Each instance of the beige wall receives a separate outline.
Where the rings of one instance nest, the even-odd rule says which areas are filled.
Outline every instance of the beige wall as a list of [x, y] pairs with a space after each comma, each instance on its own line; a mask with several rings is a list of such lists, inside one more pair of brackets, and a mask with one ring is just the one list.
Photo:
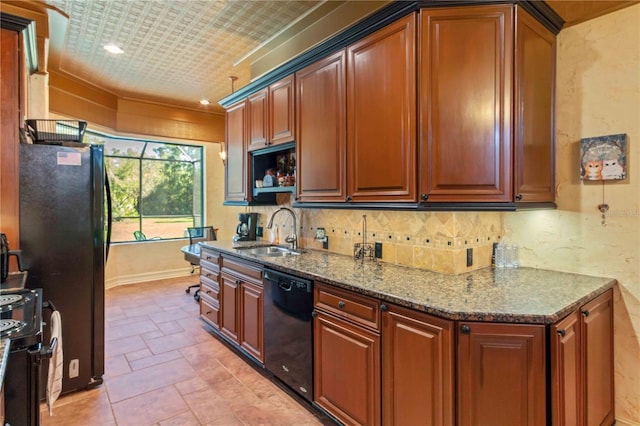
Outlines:
[[[522, 264], [528, 266], [618, 278], [620, 284], [615, 300], [615, 361], [616, 417], [619, 424], [640, 425], [640, 301], [640, 70], [640, 5], [636, 5], [560, 31], [558, 39], [557, 98], [557, 210], [512, 213], [504, 215], [505, 237], [521, 246], [520, 255]], [[579, 181], [579, 142], [581, 138], [626, 132], [628, 145], [628, 178], [623, 181], [583, 182]], [[604, 200], [610, 207], [605, 226], [601, 225], [601, 214], [596, 207]]]

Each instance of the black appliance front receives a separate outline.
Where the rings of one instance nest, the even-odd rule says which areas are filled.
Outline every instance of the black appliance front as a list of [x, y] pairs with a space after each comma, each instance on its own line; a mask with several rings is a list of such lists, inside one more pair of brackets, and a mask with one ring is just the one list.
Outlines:
[[313, 402], [313, 351], [312, 338], [313, 282], [308, 280], [272, 270], [264, 270], [264, 341], [265, 367], [296, 392], [309, 401]]
[[[105, 259], [104, 236], [104, 169], [103, 150], [101, 146], [72, 147], [37, 144], [20, 144], [20, 243], [24, 266], [28, 271], [27, 288], [43, 288], [43, 299], [52, 301], [60, 312], [62, 323], [64, 361], [62, 393], [83, 389], [101, 383], [104, 370], [104, 265]], [[48, 364], [44, 365], [42, 377], [44, 385], [47, 375]], [[48, 327], [45, 331], [45, 342], [50, 339]]]

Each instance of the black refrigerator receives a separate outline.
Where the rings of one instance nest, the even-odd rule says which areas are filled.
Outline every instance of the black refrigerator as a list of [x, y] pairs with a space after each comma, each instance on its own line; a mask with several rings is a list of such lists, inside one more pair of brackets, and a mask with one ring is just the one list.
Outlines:
[[[61, 315], [64, 365], [62, 393], [89, 388], [101, 384], [104, 371], [104, 278], [108, 236], [105, 227], [105, 176], [103, 147], [98, 145], [67, 146], [38, 144], [20, 144], [20, 246], [23, 258], [23, 267], [28, 271], [27, 288], [43, 288], [43, 301], [51, 301]], [[43, 363], [42, 385], [43, 393], [46, 388], [48, 363]], [[49, 337], [49, 324], [44, 327], [45, 342]]]

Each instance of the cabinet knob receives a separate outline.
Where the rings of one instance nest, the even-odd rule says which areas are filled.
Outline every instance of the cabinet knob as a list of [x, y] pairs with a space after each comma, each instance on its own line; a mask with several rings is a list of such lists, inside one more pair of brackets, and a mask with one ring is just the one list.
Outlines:
[[242, 284], [241, 283], [241, 280], [235, 280], [235, 284], [238, 285]]
[[315, 318], [319, 315], [318, 314], [315, 310], [313, 311], [312, 311], [311, 315], [314, 319]]
[[421, 201], [425, 202], [426, 201], [427, 201], [429, 197], [428, 194], [424, 193], [426, 194], [422, 194], [421, 197]]
[[208, 272], [205, 276], [209, 278], [211, 277], [211, 274], [209, 273]]
[[212, 258], [212, 256], [206, 256], [206, 260], [211, 260]]
[[562, 329], [558, 330], [557, 329], [557, 333], [562, 337], [565, 337], [566, 333], [566, 330]]
[[469, 334], [471, 333], [471, 329], [470, 326], [466, 325], [462, 325], [460, 331], [464, 334]]
[[348, 194], [345, 198], [346, 203], [347, 202], [351, 202], [352, 201], [352, 197], [349, 195]]
[[264, 143], [265, 146], [268, 146], [269, 144], [268, 140], [267, 142], [266, 140]]
[[211, 294], [212, 293], [209, 289], [208, 291], [207, 289], [206, 294]]
[[515, 200], [517, 201], [521, 201], [523, 197], [522, 194], [518, 194], [515, 196]]
[[582, 312], [583, 316], [588, 317], [590, 314], [589, 310], [583, 310]]
[[341, 301], [338, 302], [338, 306], [341, 310], [342, 309], [345, 307], [345, 302]]
[[380, 309], [382, 309], [380, 310], [384, 312], [388, 311], [388, 306], [385, 304], [381, 304]]

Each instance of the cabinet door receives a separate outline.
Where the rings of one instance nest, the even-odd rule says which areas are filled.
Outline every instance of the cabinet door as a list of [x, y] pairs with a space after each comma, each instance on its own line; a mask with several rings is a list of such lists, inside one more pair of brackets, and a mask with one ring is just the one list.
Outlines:
[[458, 424], [462, 426], [471, 425], [530, 425], [534, 426], [546, 424], [545, 352], [545, 328], [541, 325], [530, 325], [487, 323], [463, 323], [458, 330], [457, 378], [458, 390]]
[[383, 424], [388, 425], [454, 425], [454, 380], [453, 361], [454, 357], [453, 338], [453, 322], [389, 304], [388, 309], [383, 315], [382, 342], [382, 379], [383, 387], [382, 402]]
[[347, 169], [348, 195], [354, 201], [388, 201], [407, 202], [416, 201], [416, 64], [415, 38], [416, 14], [410, 14], [348, 47], [347, 52], [347, 132]]
[[243, 282], [241, 286], [240, 303], [241, 329], [240, 346], [260, 361], [263, 362], [263, 287], [253, 284]]
[[295, 136], [294, 95], [294, 75], [291, 75], [273, 84], [269, 88], [269, 138], [272, 145], [293, 141]]
[[246, 143], [246, 102], [243, 101], [230, 107], [226, 113], [226, 151], [227, 155], [225, 171], [225, 200], [229, 202], [243, 202], [248, 201], [246, 166], [247, 162]]
[[511, 169], [512, 159], [511, 120], [513, 59], [512, 6], [479, 6], [421, 10], [420, 96], [420, 187], [421, 199], [436, 202], [505, 202], [512, 200]]
[[551, 361], [551, 394], [552, 424], [557, 425], [580, 425], [583, 421], [582, 374], [582, 369], [580, 319], [580, 315], [577, 311], [550, 327]]
[[581, 311], [583, 327], [584, 369], [585, 418], [584, 425], [608, 425], [614, 423], [614, 415], [613, 348], [613, 308], [612, 289], [582, 307]]
[[346, 168], [346, 125], [345, 54], [342, 50], [297, 72], [295, 77], [296, 85], [296, 121], [298, 160], [297, 181], [299, 200], [304, 201], [344, 201], [346, 194], [345, 172]]
[[516, 201], [531, 202], [554, 202], [555, 184], [554, 113], [554, 87], [556, 44], [556, 36], [518, 6], [516, 24], [515, 96], [514, 157], [514, 196]]
[[221, 332], [235, 342], [239, 343], [239, 325], [238, 306], [240, 286], [240, 280], [228, 274], [222, 273], [221, 277], [220, 312], [219, 316]]
[[316, 310], [318, 314], [314, 320], [314, 399], [317, 404], [345, 424], [380, 425], [380, 338], [377, 334]]
[[247, 150], [250, 151], [257, 149], [266, 147], [268, 143], [268, 89], [266, 88], [249, 96], [247, 100], [248, 114], [248, 141]]

